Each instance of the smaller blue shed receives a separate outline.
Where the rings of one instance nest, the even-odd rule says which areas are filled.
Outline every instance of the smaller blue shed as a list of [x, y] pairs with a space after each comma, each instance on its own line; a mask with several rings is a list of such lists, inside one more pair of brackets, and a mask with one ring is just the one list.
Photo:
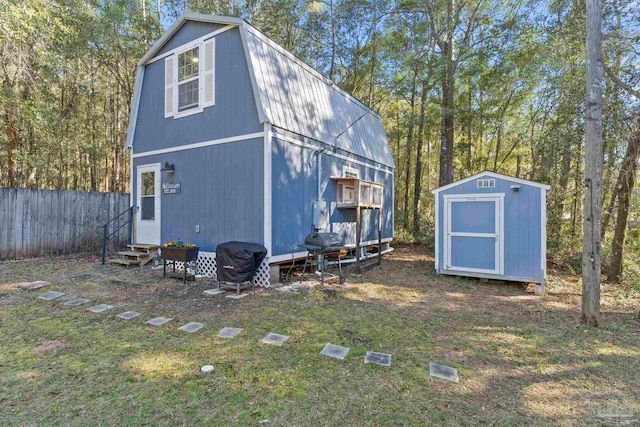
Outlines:
[[444, 274], [534, 283], [538, 284], [536, 292], [544, 292], [544, 281], [546, 274], [546, 193], [551, 186], [490, 172], [482, 172], [431, 191], [435, 196], [435, 269], [438, 274]]

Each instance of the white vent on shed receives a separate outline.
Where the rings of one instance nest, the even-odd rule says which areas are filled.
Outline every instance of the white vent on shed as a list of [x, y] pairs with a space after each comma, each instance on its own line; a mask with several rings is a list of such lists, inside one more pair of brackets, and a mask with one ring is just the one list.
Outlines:
[[477, 182], [477, 188], [494, 188], [495, 186], [495, 179], [478, 179]]

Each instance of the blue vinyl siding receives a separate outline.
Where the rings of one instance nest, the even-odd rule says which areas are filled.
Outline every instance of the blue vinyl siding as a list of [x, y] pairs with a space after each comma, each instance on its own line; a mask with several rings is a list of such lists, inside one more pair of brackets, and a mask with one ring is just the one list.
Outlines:
[[[297, 245], [303, 243], [306, 235], [310, 232], [312, 224], [312, 201], [317, 198], [317, 163], [311, 149], [274, 138], [272, 146], [272, 237], [273, 255], [281, 255], [302, 251]], [[360, 171], [360, 178], [385, 184], [382, 239], [393, 237], [393, 174], [384, 172], [325, 154], [322, 158], [321, 188], [322, 198], [328, 201], [332, 231], [342, 234], [347, 244], [355, 244], [355, 209], [336, 209], [336, 186], [330, 176], [342, 176], [344, 164]], [[378, 216], [376, 210], [363, 210], [362, 227], [362, 241], [377, 240], [377, 226]]]
[[[156, 61], [146, 66], [144, 76], [133, 146], [134, 153], [138, 153], [223, 138], [254, 133], [263, 131], [263, 126], [259, 121], [250, 79], [239, 30], [235, 28], [215, 36], [215, 105], [204, 109], [203, 112], [176, 119], [164, 117], [164, 59]], [[179, 40], [181, 44], [214, 30], [215, 24], [207, 24], [188, 22], [169, 40], [169, 45], [173, 45], [175, 40]], [[194, 30], [192, 24], [199, 24], [199, 32]], [[202, 24], [210, 28], [201, 29]]]
[[[437, 194], [439, 198], [439, 235], [437, 236], [439, 247], [439, 268], [444, 269], [445, 262], [444, 243], [445, 220], [444, 215], [444, 195], [504, 193], [504, 276], [527, 278], [543, 278], [541, 254], [541, 228], [542, 224], [541, 209], [541, 189], [537, 187], [521, 184], [518, 192], [514, 192], [510, 187], [515, 182], [504, 179], [495, 178], [495, 188], [478, 188], [475, 179], [442, 191]], [[478, 217], [472, 221], [483, 221], [487, 213], [478, 211]], [[475, 262], [472, 258], [481, 256], [477, 254], [468, 254], [469, 262]], [[473, 231], [481, 232], [479, 228]]]
[[[174, 174], [162, 172], [162, 182], [181, 182], [181, 193], [173, 195], [161, 195], [161, 243], [180, 238], [184, 241], [197, 244], [204, 251], [213, 251], [218, 243], [233, 240], [238, 240], [264, 244], [263, 154], [264, 140], [261, 138], [134, 159], [132, 175], [134, 177], [133, 186], [134, 204], [137, 199], [136, 169], [139, 165], [168, 162], [176, 164]], [[200, 225], [200, 233], [196, 233], [195, 226]]]
[[164, 45], [159, 51], [156, 56], [158, 56], [170, 51], [183, 45], [224, 27], [226, 25], [195, 21], [187, 21]]

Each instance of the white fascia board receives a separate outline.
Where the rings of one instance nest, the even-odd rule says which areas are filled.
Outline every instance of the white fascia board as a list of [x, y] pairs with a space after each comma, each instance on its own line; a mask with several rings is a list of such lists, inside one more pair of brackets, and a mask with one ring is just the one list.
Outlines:
[[125, 148], [131, 148], [133, 145], [133, 140], [135, 132], [136, 125], [139, 106], [141, 96], [141, 92], [144, 75], [144, 66], [138, 66], [137, 69], [132, 102], [129, 120], [129, 123]]
[[262, 100], [260, 94], [260, 89], [258, 85], [255, 73], [255, 69], [252, 58], [250, 49], [248, 43], [248, 35], [247, 28], [249, 25], [245, 24], [241, 24], [239, 28], [244, 51], [250, 77], [255, 103], [257, 110], [260, 123], [271, 122], [271, 119], [267, 116], [263, 107]]
[[247, 134], [231, 137], [223, 138], [185, 145], [181, 145], [167, 148], [132, 154], [132, 158], [137, 158], [182, 151], [229, 143], [237, 142], [246, 140], [262, 138], [264, 137], [264, 132], [256, 132], [258, 133]]
[[198, 46], [204, 42], [216, 36], [238, 26], [231, 24], [200, 37], [192, 40], [160, 55], [154, 57], [148, 60], [144, 65], [148, 65], [154, 62], [167, 57], [176, 53]]
[[546, 190], [550, 190], [551, 186], [522, 179], [500, 174], [493, 172], [485, 171], [479, 173], [463, 179], [438, 188], [430, 191], [432, 194], [436, 194], [440, 192], [457, 186], [471, 181], [480, 177], [485, 176], [508, 181], [512, 182], [544, 189]]
[[243, 21], [239, 18], [228, 17], [195, 13], [185, 13], [178, 18], [174, 23], [151, 47], [138, 63], [139, 66], [144, 64], [156, 54], [164, 45], [181, 27], [187, 20], [211, 23], [233, 25], [242, 25]]

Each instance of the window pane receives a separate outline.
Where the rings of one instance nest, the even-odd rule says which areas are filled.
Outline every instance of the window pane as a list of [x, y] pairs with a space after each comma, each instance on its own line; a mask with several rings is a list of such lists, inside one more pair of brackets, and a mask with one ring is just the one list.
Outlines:
[[180, 82], [190, 78], [198, 76], [199, 70], [199, 56], [198, 49], [197, 47], [182, 53], [178, 55], [178, 82]]
[[179, 100], [178, 107], [178, 111], [183, 111], [187, 109], [197, 107], [198, 103], [199, 90], [198, 79], [190, 82], [181, 84], [179, 86], [179, 91], [178, 96]]
[[155, 212], [155, 196], [146, 196], [141, 198], [141, 220], [154, 220]]
[[141, 174], [142, 176], [142, 195], [145, 196], [154, 195], [155, 193], [154, 172], [145, 172]]

